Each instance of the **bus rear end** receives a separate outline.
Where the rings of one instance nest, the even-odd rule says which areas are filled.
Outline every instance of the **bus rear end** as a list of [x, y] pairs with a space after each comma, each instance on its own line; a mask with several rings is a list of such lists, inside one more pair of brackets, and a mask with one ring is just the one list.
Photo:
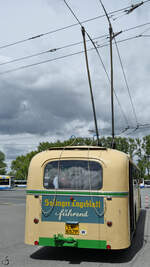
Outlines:
[[[109, 170], [102, 161], [95, 157], [78, 157], [75, 158], [67, 157], [48, 160], [44, 164], [40, 174], [42, 178], [41, 189], [40, 187], [36, 189], [27, 188], [26, 223], [26, 233], [25, 242], [28, 244], [44, 246], [61, 247], [93, 248], [96, 249], [121, 249], [130, 246], [128, 204], [128, 192], [117, 192], [104, 190], [106, 182], [103, 182]], [[28, 178], [30, 180], [30, 173]]]

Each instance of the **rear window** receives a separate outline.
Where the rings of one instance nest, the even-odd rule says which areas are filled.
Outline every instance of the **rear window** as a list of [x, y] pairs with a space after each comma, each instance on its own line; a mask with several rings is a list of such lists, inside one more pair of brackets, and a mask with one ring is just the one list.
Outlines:
[[64, 189], [83, 190], [97, 190], [102, 188], [102, 169], [101, 165], [97, 162], [93, 161], [77, 160], [59, 160], [61, 161], [57, 161], [49, 162], [46, 166], [44, 172], [44, 187], [48, 189]]

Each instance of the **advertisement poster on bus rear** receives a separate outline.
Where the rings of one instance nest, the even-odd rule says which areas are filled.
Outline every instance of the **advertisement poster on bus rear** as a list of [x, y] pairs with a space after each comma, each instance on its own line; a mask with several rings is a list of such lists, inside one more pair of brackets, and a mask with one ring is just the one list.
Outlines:
[[47, 196], [42, 196], [42, 221], [62, 222], [66, 222], [68, 221], [73, 222], [78, 221], [76, 222], [87, 223], [99, 223], [103, 224], [104, 222], [104, 201], [103, 197], [91, 196], [74, 196], [76, 197], [62, 196], [49, 195]]

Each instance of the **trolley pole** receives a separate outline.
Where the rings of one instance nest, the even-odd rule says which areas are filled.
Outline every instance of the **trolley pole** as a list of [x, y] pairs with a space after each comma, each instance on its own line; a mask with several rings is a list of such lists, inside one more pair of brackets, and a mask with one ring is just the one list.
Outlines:
[[89, 67], [88, 60], [87, 50], [86, 43], [85, 34], [85, 30], [83, 26], [82, 26], [81, 30], [83, 38], [84, 47], [85, 57], [87, 72], [89, 85], [91, 98], [93, 112], [95, 127], [96, 134], [97, 138], [97, 142], [98, 146], [102, 145], [100, 144], [99, 135], [97, 123], [96, 113], [94, 99], [92, 88], [92, 85], [91, 80]]
[[112, 117], [111, 115], [112, 119], [112, 148], [115, 148], [115, 144], [114, 137], [115, 137], [114, 128], [115, 127], [114, 124], [114, 95], [113, 80], [113, 53], [112, 46], [113, 32], [112, 28], [111, 23], [109, 23], [109, 27], [110, 43], [110, 58], [111, 74], [111, 113]]
[[115, 148], [115, 143], [114, 136], [115, 138], [114, 127], [114, 96], [113, 79], [113, 57], [112, 44], [112, 40], [115, 36], [113, 32], [112, 25], [106, 10], [102, 2], [102, 0], [99, 0], [101, 5], [103, 9], [105, 14], [108, 21], [109, 27], [110, 43], [110, 59], [111, 75], [111, 113], [112, 117], [111, 115], [112, 125], [112, 148]]

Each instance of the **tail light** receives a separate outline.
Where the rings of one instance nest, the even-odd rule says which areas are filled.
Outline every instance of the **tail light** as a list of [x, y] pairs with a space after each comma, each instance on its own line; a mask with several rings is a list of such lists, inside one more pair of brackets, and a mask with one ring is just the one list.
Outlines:
[[111, 249], [111, 245], [108, 244], [106, 247], [109, 251]]
[[34, 245], [39, 245], [39, 242], [38, 241], [34, 241]]
[[35, 220], [33, 220], [35, 224], [38, 224], [39, 223], [39, 219], [35, 218], [33, 219]]
[[107, 221], [107, 226], [110, 227], [112, 226], [112, 221]]

